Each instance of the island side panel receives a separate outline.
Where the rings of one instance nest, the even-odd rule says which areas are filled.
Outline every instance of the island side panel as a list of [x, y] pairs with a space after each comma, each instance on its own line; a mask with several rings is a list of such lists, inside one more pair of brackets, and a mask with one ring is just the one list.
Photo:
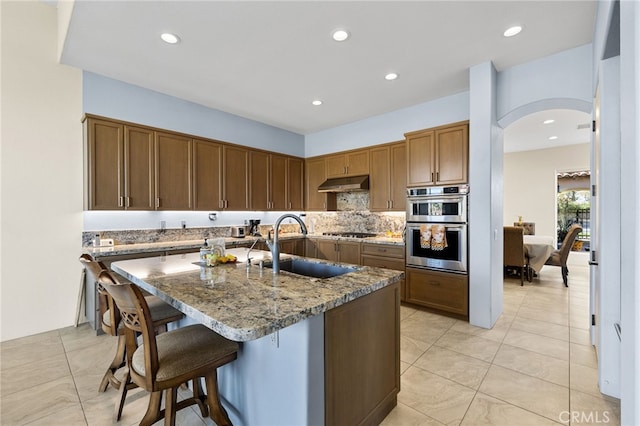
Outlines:
[[395, 283], [325, 313], [325, 424], [330, 425], [347, 424], [351, 425], [366, 424], [377, 425], [395, 407], [400, 386], [400, 284]]
[[[322, 426], [324, 422], [324, 315], [322, 314], [304, 320], [270, 335], [254, 340], [240, 343], [240, 349], [237, 360], [218, 369], [218, 382], [223, 404], [227, 410], [232, 423], [237, 426], [246, 425], [262, 425], [266, 426], [299, 425]], [[277, 335], [277, 341], [273, 340], [273, 335]]]

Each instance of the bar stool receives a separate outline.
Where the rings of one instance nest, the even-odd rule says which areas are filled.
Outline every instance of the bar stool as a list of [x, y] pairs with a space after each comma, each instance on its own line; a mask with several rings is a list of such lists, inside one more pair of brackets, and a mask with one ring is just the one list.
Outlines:
[[[98, 262], [88, 254], [82, 254], [79, 259], [90, 279], [95, 282], [99, 297], [99, 305], [102, 330], [109, 335], [118, 337], [116, 353], [102, 379], [98, 389], [99, 392], [105, 392], [109, 384], [116, 389], [120, 390], [120, 396], [116, 408], [115, 419], [119, 420], [128, 390], [135, 386], [121, 388], [122, 384], [115, 375], [116, 371], [126, 365], [125, 357], [126, 339], [119, 309], [109, 294], [98, 281], [98, 277], [101, 272], [108, 269], [102, 262]], [[153, 326], [157, 333], [166, 332], [167, 324], [182, 319], [184, 314], [163, 301], [156, 296], [148, 295], [144, 297], [150, 309]]]
[[[217, 368], [237, 359], [238, 344], [221, 336], [203, 325], [196, 324], [173, 330], [156, 336], [150, 318], [150, 308], [140, 289], [132, 284], [121, 284], [107, 271], [102, 271], [97, 280], [111, 296], [120, 310], [125, 327], [127, 367], [126, 383], [131, 380], [140, 387], [151, 392], [148, 409], [139, 425], [150, 425], [165, 417], [165, 425], [175, 425], [176, 410], [197, 404], [203, 417], [209, 416], [218, 426], [231, 424], [228, 414], [220, 402], [217, 383]], [[193, 396], [177, 403], [178, 386], [192, 380], [193, 388]], [[205, 378], [207, 394], [203, 394], [200, 383], [201, 376]], [[135, 333], [142, 333], [143, 342], [139, 347]], [[165, 395], [165, 409], [160, 411], [163, 391]]]

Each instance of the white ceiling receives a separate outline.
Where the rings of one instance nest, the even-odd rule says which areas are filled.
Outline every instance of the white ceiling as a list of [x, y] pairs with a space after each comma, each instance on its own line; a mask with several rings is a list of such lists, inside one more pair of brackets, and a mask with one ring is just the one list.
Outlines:
[[[469, 90], [468, 71], [471, 66], [492, 60], [498, 71], [548, 55], [592, 42], [596, 5], [594, 1], [316, 1], [82, 1], [76, 0], [62, 55], [62, 63], [302, 134], [308, 134], [464, 91]], [[352, 37], [344, 43], [334, 42], [329, 35], [335, 28], [347, 28]], [[524, 31], [515, 38], [502, 37], [503, 30], [514, 24], [524, 25]], [[174, 32], [182, 40], [176, 45], [165, 44], [159, 37], [162, 32]], [[395, 81], [386, 81], [383, 76], [392, 70], [401, 76]], [[311, 105], [313, 99], [322, 99], [325, 103], [318, 107]]]

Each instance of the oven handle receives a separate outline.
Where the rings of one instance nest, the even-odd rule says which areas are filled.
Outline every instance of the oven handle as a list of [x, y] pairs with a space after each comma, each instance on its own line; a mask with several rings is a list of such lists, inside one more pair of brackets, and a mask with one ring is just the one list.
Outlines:
[[446, 230], [463, 230], [468, 225], [465, 223], [452, 223], [430, 222], [425, 222], [419, 223], [415, 222], [405, 226], [405, 234], [406, 232], [406, 228], [414, 229], [419, 230], [421, 224], [430, 225], [444, 225]]
[[445, 196], [440, 195], [436, 196], [408, 196], [407, 199], [409, 202], [416, 201], [443, 202], [460, 201], [465, 201], [467, 197], [466, 195], [459, 195]]

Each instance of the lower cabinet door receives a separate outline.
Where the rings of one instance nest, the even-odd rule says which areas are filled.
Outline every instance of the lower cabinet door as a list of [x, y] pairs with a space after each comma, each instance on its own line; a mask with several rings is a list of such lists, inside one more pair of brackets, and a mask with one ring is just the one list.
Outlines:
[[457, 314], [468, 317], [468, 276], [459, 274], [450, 273], [406, 267], [406, 302], [415, 304]]

